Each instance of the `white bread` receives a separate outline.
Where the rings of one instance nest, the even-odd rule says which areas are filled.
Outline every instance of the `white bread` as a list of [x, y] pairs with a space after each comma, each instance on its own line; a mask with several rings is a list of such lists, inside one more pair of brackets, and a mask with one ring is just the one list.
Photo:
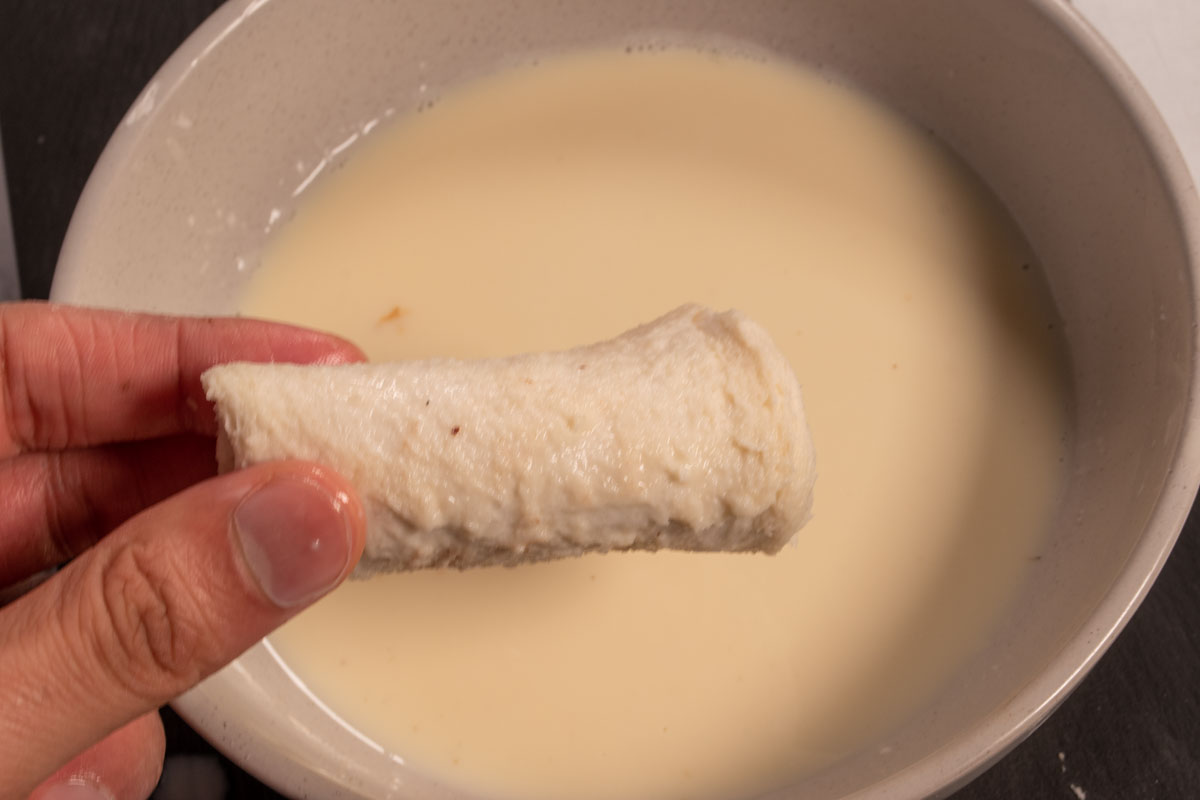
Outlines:
[[274, 459], [299, 458], [325, 463], [347, 477], [361, 493], [368, 518], [368, 541], [356, 575], [444, 566], [508, 565], [610, 550], [778, 551], [808, 519], [815, 476], [814, 454], [796, 377], [763, 328], [736, 311], [719, 313], [697, 306], [685, 306], [612, 340], [572, 350], [475, 361], [445, 359], [336, 366], [305, 366], [239, 363], [213, 367], [202, 376], [207, 395], [215, 404], [219, 428], [218, 459], [222, 472]]

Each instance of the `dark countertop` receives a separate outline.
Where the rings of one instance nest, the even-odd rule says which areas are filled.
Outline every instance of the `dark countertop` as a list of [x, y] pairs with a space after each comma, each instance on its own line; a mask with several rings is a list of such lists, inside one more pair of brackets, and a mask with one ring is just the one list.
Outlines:
[[[76, 200], [97, 157], [133, 99], [175, 47], [220, 4], [217, 0], [0, 0], [0, 118], [24, 295], [33, 298], [47, 297], [58, 252]], [[1069, 800], [1170, 800], [1200, 797], [1200, 515], [1193, 514], [1162, 574], [1124, 633], [1073, 695], [1038, 731], [987, 773], [954, 796], [955, 800], [1058, 798]], [[168, 754], [213, 754], [204, 741], [167, 711]], [[222, 759], [228, 798], [257, 798], [277, 795]], [[162, 791], [175, 797], [208, 797], [194, 791], [181, 794]]]

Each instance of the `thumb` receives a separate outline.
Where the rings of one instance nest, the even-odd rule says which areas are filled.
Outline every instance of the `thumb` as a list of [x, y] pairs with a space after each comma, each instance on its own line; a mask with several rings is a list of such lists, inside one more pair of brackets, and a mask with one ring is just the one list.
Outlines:
[[211, 674], [342, 580], [361, 554], [365, 524], [361, 506], [347, 482], [323, 468], [300, 461], [266, 464], [204, 482], [134, 517], [46, 583], [0, 611], [0, 753], [0, 785], [21, 797], [72, 756], [124, 724], [176, 696]]

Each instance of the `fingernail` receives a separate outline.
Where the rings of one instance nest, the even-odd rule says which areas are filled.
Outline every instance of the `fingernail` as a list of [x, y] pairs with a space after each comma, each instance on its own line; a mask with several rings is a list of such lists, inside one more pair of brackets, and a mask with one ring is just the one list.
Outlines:
[[73, 779], [66, 782], [49, 787], [39, 796], [39, 800], [112, 800], [112, 795], [92, 782], [81, 779]]
[[241, 501], [233, 516], [233, 526], [249, 570], [270, 600], [283, 609], [305, 604], [333, 588], [347, 565], [351, 554], [351, 523], [347, 516], [348, 497], [331, 492], [320, 484], [291, 477], [277, 477], [254, 491]]

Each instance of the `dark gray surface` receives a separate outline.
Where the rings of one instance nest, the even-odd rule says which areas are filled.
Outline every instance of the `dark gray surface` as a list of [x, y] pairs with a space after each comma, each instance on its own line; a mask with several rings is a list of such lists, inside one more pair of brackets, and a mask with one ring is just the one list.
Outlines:
[[[27, 297], [46, 298], [59, 248], [77, 198], [100, 151], [136, 95], [176, 46], [220, 3], [216, 0], [0, 0], [0, 116], [23, 289]], [[992, 770], [953, 797], [957, 800], [1023, 800], [1027, 798], [1170, 800], [1200, 796], [1200, 516], [1194, 513], [1164, 572], [1124, 634], [1076, 692], [1043, 727]], [[168, 751], [174, 754], [212, 754], [203, 740], [167, 711]], [[224, 761], [229, 798], [271, 797], [274, 793]]]
[[[7, 185], [2, 153], [0, 153], [0, 302], [16, 300], [20, 298], [20, 289], [14, 239], [13, 239], [7, 192]], [[0, 142], [3, 138], [0, 133]]]

